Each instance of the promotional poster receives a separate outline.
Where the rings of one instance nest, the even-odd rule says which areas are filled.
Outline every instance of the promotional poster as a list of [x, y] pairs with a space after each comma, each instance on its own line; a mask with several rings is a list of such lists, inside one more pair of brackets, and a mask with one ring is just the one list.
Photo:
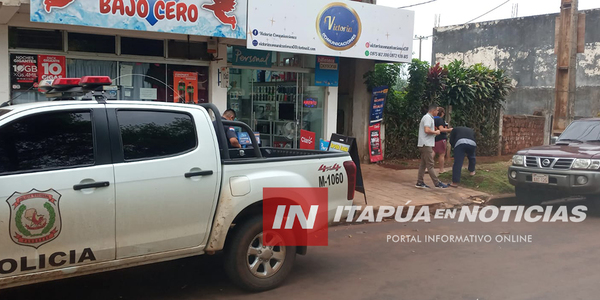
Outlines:
[[384, 106], [388, 91], [388, 86], [383, 86], [379, 87], [373, 89], [372, 94], [371, 110], [370, 117], [370, 124], [378, 123], [383, 121]]
[[53, 80], [57, 78], [61, 78], [66, 77], [66, 60], [64, 56], [48, 55], [31, 55], [11, 54], [11, 86], [12, 90], [19, 90], [23, 91], [38, 87], [38, 83], [42, 80]]
[[369, 146], [370, 160], [372, 163], [382, 161], [383, 159], [383, 155], [381, 149], [381, 139], [380, 134], [381, 136], [380, 129], [381, 123], [377, 123], [369, 126], [369, 140], [370, 138]]
[[300, 149], [315, 150], [315, 145], [316, 133], [314, 132], [309, 131], [305, 130], [301, 130], [300, 145]]
[[198, 103], [198, 73], [192, 72], [182, 72], [176, 71], [173, 73], [174, 79], [174, 89], [175, 89], [173, 102], [178, 103]]

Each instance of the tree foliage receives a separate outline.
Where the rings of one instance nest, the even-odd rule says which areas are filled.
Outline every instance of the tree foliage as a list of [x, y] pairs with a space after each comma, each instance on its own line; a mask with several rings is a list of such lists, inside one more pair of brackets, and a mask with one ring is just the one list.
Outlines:
[[438, 64], [431, 66], [426, 62], [415, 59], [408, 67], [409, 78], [405, 87], [399, 90], [395, 88], [399, 79], [402, 67], [396, 64], [377, 64], [374, 70], [365, 74], [366, 82], [369, 88], [384, 85], [391, 87], [385, 109], [384, 122], [385, 126], [386, 158], [417, 158], [419, 154], [416, 146], [418, 137], [418, 126], [421, 118], [430, 104], [437, 104], [447, 108], [452, 105], [451, 122], [451, 127], [464, 126], [473, 128], [477, 135], [478, 149], [478, 155], [495, 155], [498, 149], [499, 119], [503, 104], [508, 94], [512, 88], [510, 79], [504, 75], [503, 70], [492, 70], [480, 64], [467, 66], [461, 61], [456, 61], [444, 66]]

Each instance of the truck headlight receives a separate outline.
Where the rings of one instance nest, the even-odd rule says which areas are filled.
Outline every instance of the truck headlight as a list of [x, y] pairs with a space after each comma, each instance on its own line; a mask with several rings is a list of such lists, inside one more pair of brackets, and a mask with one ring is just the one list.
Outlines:
[[514, 155], [512, 159], [513, 166], [514, 165], [519, 166], [523, 166], [525, 161], [525, 157], [522, 155]]
[[575, 169], [587, 169], [589, 168], [591, 164], [591, 160], [589, 159], [576, 159], [573, 164], [572, 168]]
[[590, 164], [589, 169], [593, 169], [595, 170], [600, 168], [600, 160], [592, 160], [591, 162], [591, 166]]

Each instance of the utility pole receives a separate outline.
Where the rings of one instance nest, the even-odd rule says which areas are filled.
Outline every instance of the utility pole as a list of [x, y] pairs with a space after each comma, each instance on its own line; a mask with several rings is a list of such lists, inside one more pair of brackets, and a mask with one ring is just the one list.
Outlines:
[[554, 114], [552, 125], [552, 135], [558, 135], [562, 133], [566, 127], [573, 119], [573, 106], [576, 94], [576, 61], [577, 53], [583, 53], [585, 46], [584, 36], [585, 30], [585, 15], [578, 14], [578, 0], [561, 0], [561, 11], [560, 16], [556, 20], [555, 47], [555, 52], [557, 59]]
[[415, 35], [415, 39], [419, 39], [419, 60], [421, 60], [422, 46], [422, 42], [423, 40], [427, 40], [429, 38], [425, 36], [419, 36]]

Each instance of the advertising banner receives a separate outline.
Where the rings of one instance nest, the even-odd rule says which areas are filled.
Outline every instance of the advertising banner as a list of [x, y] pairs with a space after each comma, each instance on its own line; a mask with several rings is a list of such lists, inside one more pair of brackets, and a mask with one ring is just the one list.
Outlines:
[[378, 162], [383, 160], [383, 155], [381, 149], [380, 129], [381, 123], [377, 123], [369, 126], [369, 136], [370, 140], [369, 144], [370, 160], [372, 162]]
[[246, 22], [247, 0], [209, 0], [203, 1], [181, 0], [52, 0], [30, 0], [30, 21], [35, 22], [100, 27], [115, 29], [119, 29], [162, 32], [244, 39], [246, 38]]
[[12, 90], [19, 90], [23, 91], [38, 87], [38, 83], [42, 80], [53, 80], [53, 79], [66, 77], [66, 60], [64, 56], [48, 55], [31, 55], [11, 54], [11, 86]]
[[397, 62], [411, 62], [414, 31], [414, 12], [402, 9], [393, 9], [386, 7], [358, 2], [311, 0], [248, 0], [248, 27], [247, 48], [274, 51], [358, 58]]
[[372, 94], [371, 112], [370, 117], [370, 124], [378, 123], [383, 121], [384, 106], [388, 91], [388, 86], [382, 86], [373, 89]]
[[62, 78], [66, 77], [66, 60], [64, 56], [48, 55], [38, 55], [38, 81], [45, 80], [53, 80], [57, 78]]
[[11, 84], [12, 90], [27, 90], [33, 87], [37, 87], [38, 81], [38, 72], [37, 55], [29, 55], [11, 54]]
[[316, 133], [314, 132], [309, 131], [305, 130], [301, 130], [300, 145], [300, 149], [315, 150], [315, 145]]
[[339, 57], [316, 56], [315, 77], [315, 86], [338, 86], [339, 72]]
[[197, 89], [198, 85], [198, 73], [194, 72], [185, 72], [173, 71], [174, 81], [174, 89], [175, 89], [173, 102], [178, 103], [198, 103], [198, 93]]

